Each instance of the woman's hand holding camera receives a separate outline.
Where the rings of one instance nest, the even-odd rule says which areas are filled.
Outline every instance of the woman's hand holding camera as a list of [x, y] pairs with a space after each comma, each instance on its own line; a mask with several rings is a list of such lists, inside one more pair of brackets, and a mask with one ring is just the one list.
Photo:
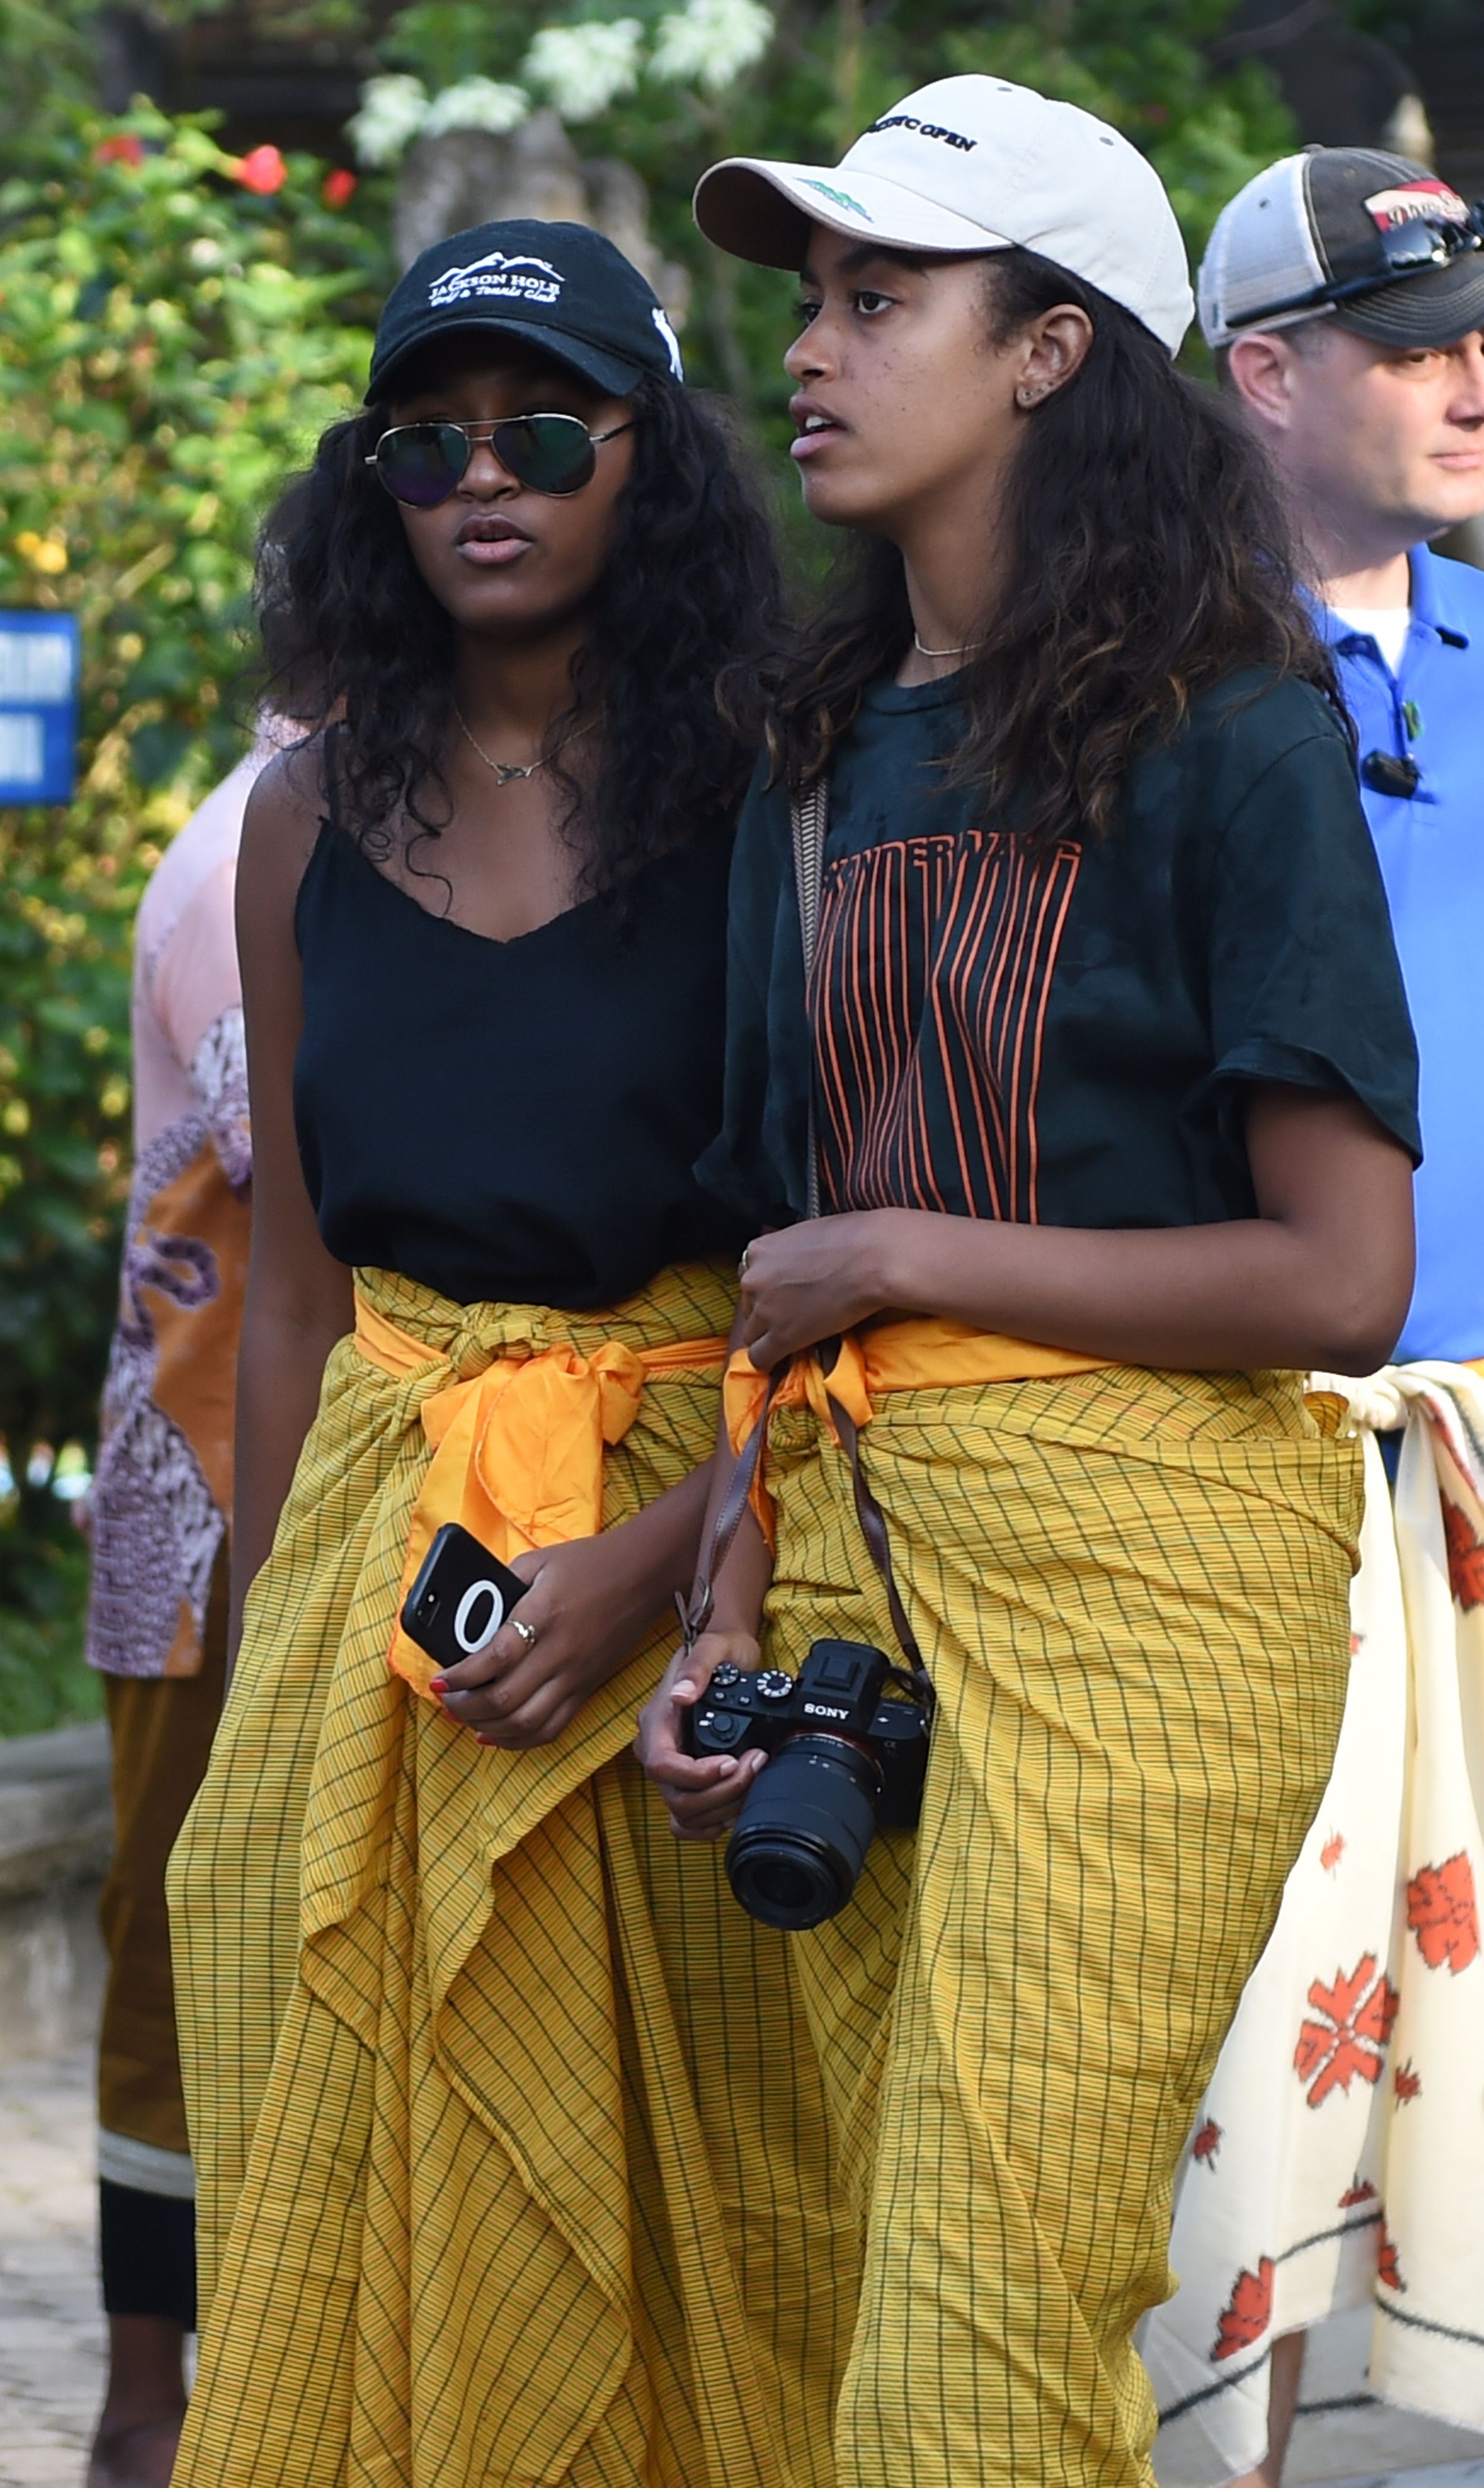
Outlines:
[[725, 1662], [750, 1672], [761, 1664], [758, 1639], [742, 1630], [714, 1629], [700, 1636], [689, 1653], [678, 1650], [654, 1695], [641, 1712], [634, 1748], [644, 1768], [662, 1794], [674, 1833], [680, 1838], [712, 1841], [730, 1831], [748, 1787], [769, 1758], [762, 1750], [702, 1758], [690, 1756], [682, 1744], [685, 1713], [702, 1697], [715, 1668]]

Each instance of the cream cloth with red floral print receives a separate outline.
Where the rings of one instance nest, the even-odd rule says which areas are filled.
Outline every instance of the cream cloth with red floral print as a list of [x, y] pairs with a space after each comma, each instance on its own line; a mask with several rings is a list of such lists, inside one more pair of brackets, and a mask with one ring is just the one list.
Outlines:
[[[1373, 2304], [1370, 2386], [1385, 2399], [1475, 2428], [1484, 2427], [1484, 1969], [1479, 1924], [1484, 1856], [1484, 1380], [1467, 1366], [1420, 1362], [1356, 1382], [1317, 1376], [1313, 1387], [1342, 1392], [1365, 1436], [1367, 1505], [1352, 1603], [1353, 1676], [1332, 1777], [1286, 1888], [1274, 1932], [1246, 1988], [1191, 2137], [1178, 2191], [1169, 2257], [1180, 2287], [1147, 2321], [1140, 2343], [1162, 2417], [1154, 2462], [1162, 2488], [1209, 2488], [1256, 2467], [1266, 2453], [1271, 2343], [1346, 2307]], [[1405, 1425], [1394, 1504], [1374, 1435]]]

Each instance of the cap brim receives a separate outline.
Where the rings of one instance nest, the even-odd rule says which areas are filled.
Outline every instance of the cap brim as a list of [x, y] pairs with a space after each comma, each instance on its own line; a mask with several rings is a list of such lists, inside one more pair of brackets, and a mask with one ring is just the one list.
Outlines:
[[644, 376], [641, 367], [562, 330], [530, 320], [492, 317], [488, 310], [477, 308], [434, 317], [426, 326], [381, 365], [374, 355], [365, 402], [386, 401], [413, 361], [450, 333], [468, 331], [504, 335], [546, 353], [607, 395], [625, 398], [636, 389]]
[[944, 254], [986, 252], [1013, 246], [1007, 237], [990, 231], [884, 178], [851, 168], [816, 167], [735, 157], [711, 168], [698, 184], [692, 201], [696, 222], [705, 237], [731, 255], [767, 267], [799, 270], [806, 255], [809, 228], [816, 223], [886, 248]]
[[1406, 348], [1436, 348], [1449, 345], [1484, 326], [1484, 254], [1481, 250], [1447, 267], [1397, 279], [1385, 287], [1335, 307], [1335, 325], [1372, 341]]

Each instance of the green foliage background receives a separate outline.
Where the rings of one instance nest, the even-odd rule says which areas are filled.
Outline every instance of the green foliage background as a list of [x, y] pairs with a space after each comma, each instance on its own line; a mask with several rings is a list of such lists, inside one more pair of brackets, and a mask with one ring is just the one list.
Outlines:
[[[0, 1427], [18, 1485], [0, 1507], [0, 1734], [89, 1706], [76, 1654], [82, 1552], [61, 1503], [23, 1475], [34, 1444], [91, 1439], [111, 1320], [127, 1176], [129, 928], [144, 880], [174, 832], [242, 749], [247, 715], [251, 544], [267, 502], [326, 422], [358, 397], [376, 305], [393, 274], [386, 241], [389, 180], [363, 178], [350, 209], [323, 205], [322, 164], [294, 157], [276, 195], [253, 196], [202, 121], [171, 121], [149, 107], [106, 124], [92, 109], [91, 0], [0, 0], [0, 605], [73, 609], [82, 623], [85, 664], [80, 785], [70, 810], [0, 811]], [[1227, 14], [1227, 0], [785, 0], [769, 56], [723, 97], [650, 85], [573, 133], [581, 153], [626, 156], [649, 183], [657, 240], [693, 274], [686, 354], [693, 377], [738, 396], [767, 442], [781, 436], [791, 282], [708, 254], [688, 218], [689, 190], [706, 162], [730, 151], [831, 160], [855, 131], [911, 85], [952, 71], [992, 70], [1089, 106], [1143, 146], [1168, 184], [1194, 256], [1226, 196], [1293, 136], [1262, 71], [1214, 78], [1201, 47]], [[419, 0], [389, 20], [363, 17], [353, 0], [280, 0], [279, 31], [364, 38], [368, 66], [415, 70], [433, 91], [470, 73], [511, 77], [542, 22], [605, 14], [658, 18], [667, 0]]]
[[276, 198], [253, 197], [207, 130], [143, 111], [105, 127], [73, 106], [28, 142], [26, 169], [0, 189], [0, 604], [76, 611], [85, 652], [81, 777], [70, 810], [0, 811], [0, 1425], [17, 1484], [0, 1517], [0, 1606], [14, 1621], [0, 1640], [0, 1725], [34, 1671], [4, 1659], [37, 1626], [76, 1620], [77, 1541], [62, 1504], [24, 1476], [34, 1444], [91, 1438], [116, 1292], [121, 1222], [128, 1181], [130, 922], [147, 874], [194, 805], [242, 749], [251, 545], [261, 511], [325, 424], [358, 394], [369, 340], [361, 325], [389, 275], [379, 240], [321, 205], [319, 165], [296, 163]]

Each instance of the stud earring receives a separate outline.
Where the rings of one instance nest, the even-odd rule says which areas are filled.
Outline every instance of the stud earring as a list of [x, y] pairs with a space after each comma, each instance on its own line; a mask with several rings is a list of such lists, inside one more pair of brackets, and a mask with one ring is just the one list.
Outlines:
[[1022, 387], [1016, 391], [1016, 401], [1021, 410], [1028, 410], [1037, 405], [1045, 394], [1044, 390]]

